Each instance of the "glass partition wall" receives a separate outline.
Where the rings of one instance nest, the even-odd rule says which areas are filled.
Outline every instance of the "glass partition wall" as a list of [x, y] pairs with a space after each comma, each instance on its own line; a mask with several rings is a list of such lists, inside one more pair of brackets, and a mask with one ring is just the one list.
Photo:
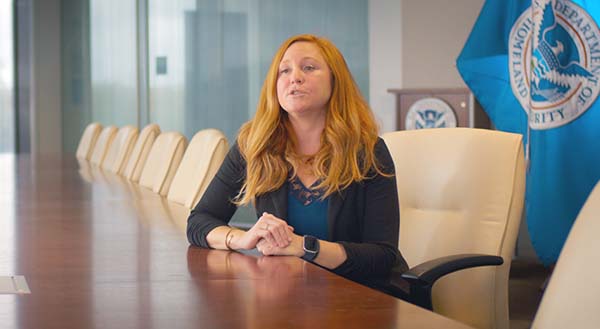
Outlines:
[[341, 48], [363, 92], [368, 92], [368, 56], [367, 1], [328, 0], [287, 1], [283, 0], [175, 0], [149, 0], [148, 15], [149, 104], [150, 120], [157, 123], [166, 130], [180, 130], [189, 138], [199, 130], [205, 128], [219, 128], [233, 141], [240, 126], [254, 113], [261, 86], [271, 60], [278, 46], [290, 36], [302, 33], [313, 33], [328, 37]]
[[15, 93], [14, 84], [15, 79], [14, 54], [14, 46], [13, 17], [14, 13], [13, 8], [13, 0], [0, 0], [0, 153], [11, 153], [15, 151], [15, 108], [14, 103]]
[[86, 126], [92, 122], [98, 122], [105, 126], [112, 125], [121, 126], [130, 124], [136, 126], [140, 124], [139, 120], [137, 62], [137, 0], [61, 0], [62, 118], [63, 151], [68, 152], [75, 152], [80, 138]]
[[[261, 86], [272, 57], [278, 46], [290, 36], [302, 33], [313, 33], [330, 38], [342, 51], [364, 96], [368, 99], [368, 0], [63, 0], [63, 24], [68, 24], [63, 30], [63, 112], [63, 144], [65, 151], [74, 151], [82, 131], [89, 122], [97, 121], [104, 125], [114, 125], [158, 123], [163, 131], [180, 131], [189, 139], [199, 130], [206, 128], [220, 128], [232, 142], [239, 128], [254, 112]], [[139, 64], [148, 62], [140, 67], [144, 72], [138, 72]], [[138, 78], [147, 74], [147, 79]]]
[[128, 124], [137, 125], [138, 121], [137, 41], [136, 12], [137, 5], [136, 0], [90, 0], [91, 80], [92, 120], [107, 125], [123, 126]]

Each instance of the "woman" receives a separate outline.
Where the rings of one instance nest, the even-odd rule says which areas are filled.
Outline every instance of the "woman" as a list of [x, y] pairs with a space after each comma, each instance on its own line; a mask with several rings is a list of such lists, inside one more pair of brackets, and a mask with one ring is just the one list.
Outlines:
[[[315, 263], [336, 273], [360, 282], [386, 277], [394, 266], [407, 267], [397, 248], [399, 221], [399, 212], [393, 162], [384, 141], [380, 139], [372, 112], [362, 97], [340, 51], [328, 40], [311, 35], [299, 35], [284, 41], [274, 57], [262, 89], [255, 117], [242, 126], [235, 145], [231, 149], [217, 174], [188, 219], [187, 235], [191, 244], [203, 247], [237, 250], [256, 248], [265, 255], [294, 255]], [[237, 206], [250, 203], [254, 205], [259, 219], [247, 232], [227, 226]]]

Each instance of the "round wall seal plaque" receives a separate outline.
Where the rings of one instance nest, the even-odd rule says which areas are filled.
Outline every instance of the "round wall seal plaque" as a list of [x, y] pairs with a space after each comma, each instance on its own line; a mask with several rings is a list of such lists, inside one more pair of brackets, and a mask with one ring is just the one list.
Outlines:
[[405, 122], [406, 130], [430, 128], [444, 128], [457, 127], [457, 117], [450, 105], [438, 98], [423, 98], [414, 103], [409, 109], [406, 115]]

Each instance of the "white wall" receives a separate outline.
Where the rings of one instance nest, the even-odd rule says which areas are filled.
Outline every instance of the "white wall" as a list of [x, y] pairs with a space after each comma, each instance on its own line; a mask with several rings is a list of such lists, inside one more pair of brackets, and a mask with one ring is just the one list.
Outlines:
[[395, 96], [386, 91], [390, 88], [399, 88], [402, 84], [402, 51], [403, 47], [401, 22], [402, 10], [401, 2], [397, 0], [370, 0], [369, 5], [369, 93], [370, 105], [376, 116], [382, 133], [396, 130]]
[[402, 0], [402, 8], [403, 78], [403, 88], [423, 88], [466, 87], [456, 69], [455, 61], [463, 47], [483, 5], [483, 0], [454, 0], [450, 1], [436, 0]]
[[416, 88], [461, 87], [465, 86], [455, 67], [455, 61], [478, 15], [484, 0], [369, 0], [370, 83], [370, 104], [380, 122], [382, 133], [395, 130], [396, 119], [395, 110], [395, 96], [386, 91], [392, 88]]

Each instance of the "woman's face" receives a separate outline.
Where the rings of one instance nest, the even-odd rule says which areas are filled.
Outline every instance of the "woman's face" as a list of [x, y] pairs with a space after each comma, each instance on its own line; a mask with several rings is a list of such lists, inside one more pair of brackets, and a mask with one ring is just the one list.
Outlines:
[[321, 112], [324, 113], [331, 95], [331, 72], [319, 50], [315, 44], [308, 42], [300, 41], [292, 44], [286, 51], [279, 65], [277, 84], [277, 93], [279, 104], [289, 115], [297, 117]]

